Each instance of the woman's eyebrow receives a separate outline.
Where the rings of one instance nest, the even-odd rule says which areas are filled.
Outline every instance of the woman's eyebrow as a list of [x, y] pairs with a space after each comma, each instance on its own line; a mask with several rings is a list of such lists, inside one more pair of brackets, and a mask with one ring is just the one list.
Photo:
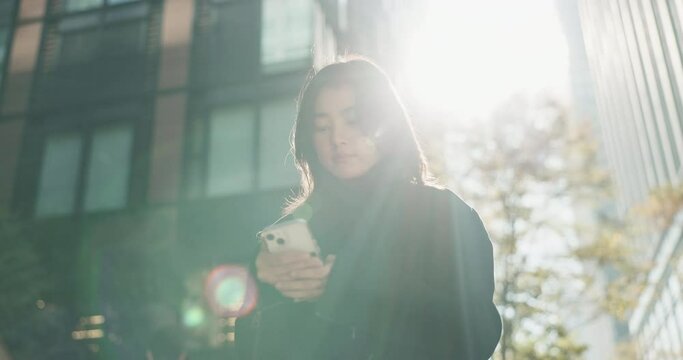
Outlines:
[[[355, 106], [351, 105], [351, 106], [345, 108], [340, 111], [340, 113], [345, 114], [356, 111], [355, 110]], [[319, 117], [329, 117], [330, 115], [329, 113], [325, 112], [314, 112], [314, 117], [318, 118]]]

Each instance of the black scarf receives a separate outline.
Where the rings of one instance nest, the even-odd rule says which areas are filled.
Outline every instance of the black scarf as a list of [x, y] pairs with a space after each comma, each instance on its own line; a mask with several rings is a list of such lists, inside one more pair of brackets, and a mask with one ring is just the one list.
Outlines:
[[344, 180], [334, 178], [331, 174], [324, 172], [318, 177], [315, 191], [306, 203], [312, 209], [312, 215], [309, 221], [309, 225], [321, 249], [323, 257], [329, 254], [337, 254], [350, 246], [363, 246], [358, 243], [367, 240], [368, 231], [376, 225], [381, 212], [385, 211], [391, 200], [397, 197], [402, 180], [392, 177], [392, 167], [390, 163], [381, 161], [360, 177]]

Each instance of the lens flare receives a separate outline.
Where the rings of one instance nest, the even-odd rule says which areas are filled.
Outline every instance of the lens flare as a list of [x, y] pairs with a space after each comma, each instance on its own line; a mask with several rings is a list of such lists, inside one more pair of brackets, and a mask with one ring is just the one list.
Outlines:
[[255, 282], [245, 267], [238, 265], [221, 265], [213, 269], [207, 277], [205, 284], [205, 296], [213, 312], [219, 316], [228, 317], [240, 317], [249, 314], [253, 309], [256, 303], [258, 295]]
[[194, 305], [185, 310], [183, 314], [183, 324], [187, 327], [196, 327], [200, 325], [204, 322], [205, 317], [204, 310], [200, 306]]
[[246, 292], [246, 284], [241, 279], [227, 278], [220, 283], [217, 288], [215, 294], [217, 303], [221, 306], [232, 311], [238, 311], [243, 305]]

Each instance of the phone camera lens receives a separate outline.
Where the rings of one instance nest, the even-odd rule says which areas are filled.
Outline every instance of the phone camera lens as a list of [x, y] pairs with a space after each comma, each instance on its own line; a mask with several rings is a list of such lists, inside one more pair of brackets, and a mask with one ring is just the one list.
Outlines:
[[272, 240], [274, 239], [274, 235], [272, 234], [267, 234], [266, 237], [267, 240]]
[[286, 241], [282, 238], [279, 238], [276, 240], [279, 245], [283, 245], [285, 242]]

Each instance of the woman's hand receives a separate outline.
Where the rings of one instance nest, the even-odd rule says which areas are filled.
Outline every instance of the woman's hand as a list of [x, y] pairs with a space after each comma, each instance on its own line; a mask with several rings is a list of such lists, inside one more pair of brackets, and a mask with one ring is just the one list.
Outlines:
[[318, 298], [324, 291], [326, 281], [334, 262], [334, 255], [328, 256], [324, 263], [318, 257], [311, 257], [309, 253], [301, 251], [290, 251], [278, 253], [272, 253], [262, 250], [256, 258], [257, 277], [264, 282], [272, 285], [280, 291], [283, 295], [296, 301], [312, 300]]

